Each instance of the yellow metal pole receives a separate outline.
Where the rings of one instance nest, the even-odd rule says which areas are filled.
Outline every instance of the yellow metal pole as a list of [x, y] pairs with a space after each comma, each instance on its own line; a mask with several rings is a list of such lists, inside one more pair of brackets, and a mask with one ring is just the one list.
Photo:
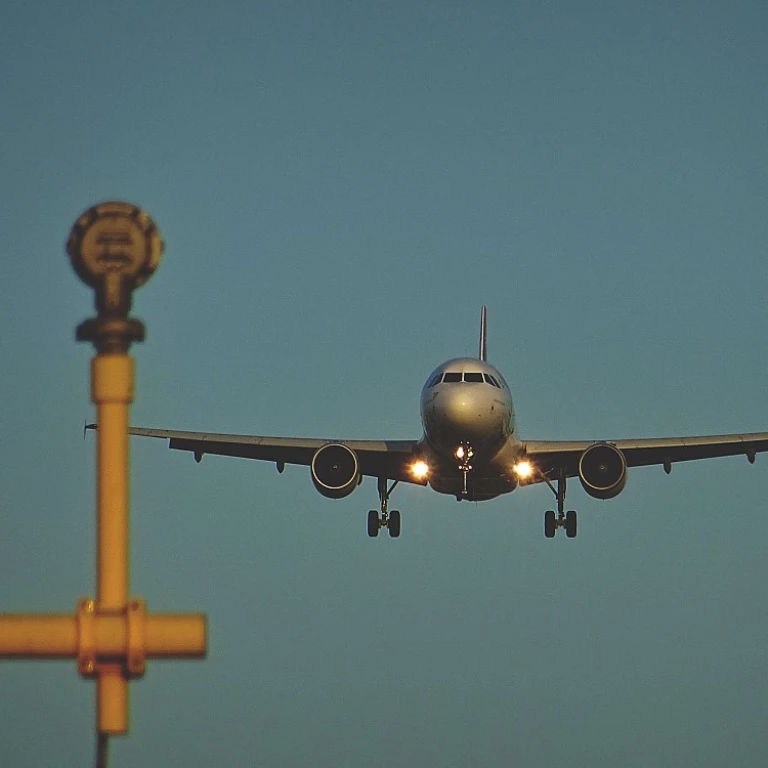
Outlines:
[[97, 408], [98, 431], [97, 437], [97, 611], [124, 610], [128, 597], [128, 407], [133, 398], [133, 360], [126, 354], [100, 354], [92, 359], [92, 395]]
[[206, 617], [199, 614], [148, 614], [143, 599], [129, 597], [129, 530], [128, 441], [129, 411], [134, 389], [134, 364], [127, 352], [132, 342], [144, 340], [144, 325], [128, 316], [132, 291], [150, 277], [159, 263], [163, 243], [151, 219], [138, 208], [118, 201], [93, 206], [76, 221], [66, 247], [78, 276], [96, 290], [97, 317], [86, 320], [77, 327], [76, 339], [93, 343], [97, 352], [91, 363], [91, 397], [97, 408], [97, 597], [80, 599], [75, 615], [48, 615], [0, 614], [0, 658], [76, 658], [80, 675], [97, 680], [98, 765], [106, 761], [107, 735], [128, 733], [128, 680], [144, 674], [146, 658], [204, 658], [207, 652]]
[[[97, 441], [97, 616], [111, 612], [125, 613], [128, 596], [128, 421], [129, 405], [133, 400], [134, 361], [126, 354], [100, 354], [92, 359], [92, 398], [97, 407], [98, 432]], [[128, 684], [122, 663], [100, 663], [97, 672], [97, 726], [100, 733], [125, 734], [128, 730]]]

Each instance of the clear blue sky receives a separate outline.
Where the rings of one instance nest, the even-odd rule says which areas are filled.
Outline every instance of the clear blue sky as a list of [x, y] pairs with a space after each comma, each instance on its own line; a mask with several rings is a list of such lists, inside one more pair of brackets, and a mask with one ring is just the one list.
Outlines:
[[[118, 198], [142, 204], [155, 218], [167, 243], [165, 262], [134, 302], [149, 339], [134, 348], [138, 373], [135, 425], [322, 437], [418, 438], [418, 391], [432, 367], [450, 356], [476, 353], [479, 306], [489, 307], [489, 355], [511, 384], [524, 438], [610, 438], [767, 430], [768, 10], [763, 2], [608, 3], [414, 2], [30, 3], [8, 0], [0, 10], [0, 560], [0, 611], [69, 611], [94, 589], [93, 439], [81, 440], [82, 421], [91, 417], [87, 372], [91, 349], [74, 342], [74, 326], [92, 312], [91, 295], [72, 274], [62, 246], [78, 213], [98, 200]], [[155, 610], [208, 612], [210, 657], [199, 663], [155, 662], [131, 689], [131, 735], [113, 742], [110, 766], [682, 766], [764, 766], [768, 667], [765, 518], [768, 463], [737, 458], [634, 471], [622, 496], [599, 503], [572, 483], [567, 503], [581, 512], [578, 540], [544, 540], [541, 513], [552, 504], [547, 488], [530, 488], [482, 505], [461, 504], [421, 488], [397, 489], [393, 505], [403, 510], [403, 538], [368, 540], [364, 513], [377, 504], [373, 480], [340, 502], [316, 494], [306, 470], [208, 456], [200, 466], [156, 440], [133, 441], [132, 590]], [[94, 689], [78, 678], [74, 662], [0, 664], [0, 763], [10, 766], [88, 765], [93, 755]]]

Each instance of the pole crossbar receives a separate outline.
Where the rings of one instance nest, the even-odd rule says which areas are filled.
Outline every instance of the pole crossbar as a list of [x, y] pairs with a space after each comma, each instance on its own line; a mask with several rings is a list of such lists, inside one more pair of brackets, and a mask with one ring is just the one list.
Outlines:
[[77, 614], [0, 614], [0, 659], [77, 659], [81, 675], [91, 674], [100, 662], [113, 662], [131, 658], [135, 659], [133, 665], [126, 663], [126, 671], [135, 677], [147, 658], [204, 658], [206, 651], [206, 617], [202, 614], [146, 614], [143, 628], [136, 627], [129, 614], [91, 612], [91, 620], [84, 619], [82, 604], [94, 601], [84, 599], [79, 606]]

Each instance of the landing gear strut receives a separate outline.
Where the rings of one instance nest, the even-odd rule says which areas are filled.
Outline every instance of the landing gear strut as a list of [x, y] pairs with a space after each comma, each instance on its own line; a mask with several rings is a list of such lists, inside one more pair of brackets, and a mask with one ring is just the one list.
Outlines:
[[367, 520], [367, 532], [370, 537], [377, 537], [380, 528], [387, 528], [391, 537], [396, 538], [400, 536], [401, 528], [401, 513], [397, 510], [388, 511], [388, 505], [389, 497], [399, 481], [395, 480], [389, 488], [387, 486], [387, 478], [378, 478], [378, 491], [380, 502], [380, 513], [375, 510], [369, 510]]
[[557, 528], [564, 528], [568, 538], [574, 538], [577, 534], [577, 515], [575, 511], [571, 510], [564, 513], [566, 484], [566, 477], [564, 468], [560, 468], [558, 476], [556, 489], [548, 479], [546, 482], [555, 495], [557, 502], [557, 516], [553, 510], [545, 511], [544, 523], [545, 537], [550, 538], [554, 538]]

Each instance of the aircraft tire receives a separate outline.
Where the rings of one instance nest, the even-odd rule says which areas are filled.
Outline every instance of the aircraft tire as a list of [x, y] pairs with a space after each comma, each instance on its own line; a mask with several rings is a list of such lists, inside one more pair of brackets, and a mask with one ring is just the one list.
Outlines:
[[394, 509], [389, 516], [388, 529], [391, 538], [399, 538], [401, 531], [401, 513]]
[[377, 537], [379, 532], [379, 518], [377, 510], [369, 510], [367, 518], [367, 531], [369, 537]]
[[554, 538], [556, 530], [556, 520], [554, 511], [550, 510], [545, 512], [544, 521], [544, 530], [546, 538]]
[[577, 515], [575, 511], [570, 510], [566, 513], [565, 526], [566, 534], [568, 538], [575, 538], [577, 534]]

